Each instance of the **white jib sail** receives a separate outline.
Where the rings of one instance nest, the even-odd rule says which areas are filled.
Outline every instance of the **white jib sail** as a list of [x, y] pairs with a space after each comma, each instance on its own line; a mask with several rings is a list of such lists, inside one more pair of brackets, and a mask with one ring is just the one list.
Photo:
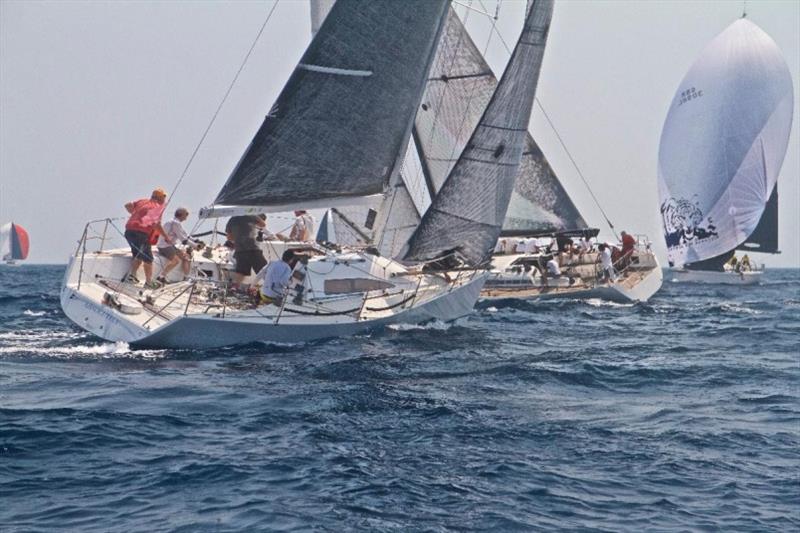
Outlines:
[[10, 260], [12, 255], [11, 250], [12, 243], [11, 232], [12, 225], [10, 222], [0, 226], [0, 260]]
[[776, 183], [789, 140], [793, 109], [793, 90], [790, 72], [776, 43], [756, 25], [743, 17], [730, 25], [708, 45], [683, 79], [669, 109], [660, 140], [658, 169], [661, 212], [670, 263], [677, 266], [713, 257], [731, 250], [746, 240], [755, 228]]

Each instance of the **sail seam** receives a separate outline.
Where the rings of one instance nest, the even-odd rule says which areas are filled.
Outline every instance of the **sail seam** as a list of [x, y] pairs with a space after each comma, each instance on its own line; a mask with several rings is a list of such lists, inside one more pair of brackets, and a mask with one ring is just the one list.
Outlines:
[[509, 163], [501, 163], [503, 162], [485, 160], [474, 158], [464, 156], [462, 159], [475, 162], [494, 165], [506, 166], [511, 167], [515, 167], [519, 164]]
[[523, 131], [527, 131], [527, 128], [516, 128], [506, 127], [482, 123], [480, 126], [483, 127], [502, 130], [507, 131], [517, 131], [515, 132]]
[[438, 81], [444, 82], [446, 83], [452, 80], [456, 80], [485, 77], [490, 76], [494, 74], [491, 72], [479, 72], [481, 73], [467, 74], [456, 76], [450, 76], [444, 75], [436, 77], [428, 78], [429, 82]]

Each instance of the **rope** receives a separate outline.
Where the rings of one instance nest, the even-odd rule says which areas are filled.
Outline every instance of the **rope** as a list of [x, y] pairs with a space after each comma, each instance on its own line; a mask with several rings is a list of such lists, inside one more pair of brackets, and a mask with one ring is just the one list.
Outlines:
[[[213, 115], [201, 138], [194, 149], [179, 178], [172, 190], [165, 205], [165, 209], [181, 184], [187, 173], [194, 159], [215, 121], [220, 111], [231, 92], [242, 71], [254, 49], [266, 26], [273, 14], [280, 0], [275, 0], [273, 5], [257, 34], [234, 77]], [[193, 229], [196, 229], [200, 222], [199, 220]]]
[[561, 136], [541, 104], [537, 97], [536, 102], [554, 133], [555, 133], [558, 140], [577, 172], [604, 218], [616, 239], [619, 239], [613, 225], [587, 181], [577, 164], [572, 155], [567, 148]]
[[[566, 145], [558, 131], [548, 115], [538, 97], [534, 97], [537, 105], [542, 112], [548, 123], [555, 134], [559, 142], [585, 186], [593, 200], [603, 216], [607, 224], [616, 238], [619, 239], [614, 227], [586, 179]], [[508, 44], [493, 23], [492, 30], [496, 32], [506, 51], [511, 55], [512, 52]], [[479, 4], [486, 10], [483, 0], [478, 0]]]

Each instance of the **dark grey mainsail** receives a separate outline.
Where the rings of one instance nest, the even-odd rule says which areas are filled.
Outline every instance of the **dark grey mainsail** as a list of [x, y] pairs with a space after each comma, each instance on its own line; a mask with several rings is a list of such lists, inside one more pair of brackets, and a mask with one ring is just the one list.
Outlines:
[[780, 253], [778, 239], [778, 184], [776, 183], [757, 225], [754, 230], [742, 244], [736, 248], [740, 250], [753, 251], [765, 253]]
[[266, 210], [296, 206], [336, 205], [347, 204], [354, 198], [383, 193], [396, 166], [398, 156], [405, 148], [411, 124], [419, 102], [447, 8], [446, 0], [370, 0], [337, 0], [236, 168], [215, 200], [215, 205], [257, 206]]
[[[415, 122], [415, 138], [419, 147], [426, 179], [434, 194], [440, 189], [482, 115], [497, 84], [497, 79], [452, 8], [449, 12], [429, 78]], [[530, 134], [526, 134], [526, 144], [502, 232], [503, 235], [549, 233], [587, 228], [586, 223], [558, 179], [538, 145]]]
[[467, 144], [409, 242], [405, 259], [415, 261], [427, 261], [455, 254], [468, 264], [479, 265], [490, 256], [502, 227], [525, 145], [528, 124], [540, 71], [553, 8], [552, 0], [533, 0], [526, 18], [521, 36], [516, 45], [504, 73]]

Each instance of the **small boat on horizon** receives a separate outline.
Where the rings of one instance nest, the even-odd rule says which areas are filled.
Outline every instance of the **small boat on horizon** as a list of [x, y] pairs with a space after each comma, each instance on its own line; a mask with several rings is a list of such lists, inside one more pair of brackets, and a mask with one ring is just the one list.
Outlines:
[[19, 265], [17, 262], [28, 258], [30, 245], [28, 232], [21, 226], [13, 222], [10, 222], [0, 227], [0, 260], [3, 264], [11, 266]]

